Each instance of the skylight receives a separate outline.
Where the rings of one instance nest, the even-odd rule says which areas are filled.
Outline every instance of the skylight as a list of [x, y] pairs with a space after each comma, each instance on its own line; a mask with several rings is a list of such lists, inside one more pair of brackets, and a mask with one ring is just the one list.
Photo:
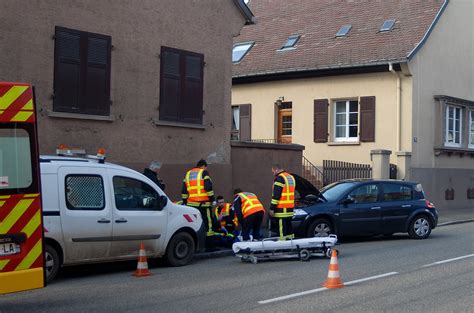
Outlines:
[[352, 27], [352, 25], [348, 24], [350, 25], [343, 25], [339, 30], [336, 35], [336, 37], [340, 37], [347, 36], [347, 34], [348, 34]]
[[232, 53], [232, 62], [236, 63], [241, 61], [246, 54], [250, 49], [253, 46], [254, 42], [247, 42], [245, 43], [239, 43], [234, 45]]
[[381, 27], [380, 28], [380, 32], [382, 32], [391, 31], [394, 25], [396, 20], [394, 19], [388, 19], [390, 20], [385, 20]]
[[293, 36], [289, 36], [286, 42], [282, 47], [281, 49], [285, 49], [294, 47], [298, 40], [299, 40], [300, 36], [298, 35], [291, 35]]

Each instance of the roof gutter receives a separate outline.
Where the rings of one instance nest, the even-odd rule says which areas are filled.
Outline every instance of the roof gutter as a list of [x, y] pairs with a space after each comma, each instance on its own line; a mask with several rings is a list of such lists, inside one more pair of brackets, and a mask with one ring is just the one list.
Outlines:
[[246, 25], [253, 24], [255, 24], [255, 17], [250, 9], [244, 1], [245, 0], [233, 0], [234, 3], [237, 7], [246, 20]]
[[429, 27], [427, 31], [421, 40], [415, 47], [412, 51], [410, 51], [407, 57], [408, 60], [411, 60], [415, 55], [421, 48], [427, 40], [438, 21], [445, 10], [449, 2], [449, 0], [445, 0], [442, 6]]

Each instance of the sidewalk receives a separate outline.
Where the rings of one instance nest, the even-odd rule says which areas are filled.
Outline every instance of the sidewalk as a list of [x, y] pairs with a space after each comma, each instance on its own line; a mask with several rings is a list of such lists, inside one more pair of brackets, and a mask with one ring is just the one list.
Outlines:
[[[439, 218], [438, 223], [438, 227], [461, 223], [474, 222], [474, 208], [463, 208], [461, 209], [446, 209], [438, 210]], [[207, 252], [197, 253], [194, 257], [195, 260], [215, 258], [234, 255], [231, 249], [222, 248], [221, 250], [213, 252]]]

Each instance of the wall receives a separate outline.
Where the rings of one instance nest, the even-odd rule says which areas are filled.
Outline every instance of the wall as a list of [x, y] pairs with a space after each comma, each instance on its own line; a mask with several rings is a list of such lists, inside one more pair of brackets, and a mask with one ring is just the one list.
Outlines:
[[[474, 200], [468, 200], [466, 196], [466, 190], [469, 186], [474, 188], [474, 158], [467, 156], [461, 157], [455, 154], [450, 156], [445, 154], [435, 156], [433, 148], [436, 144], [436, 134], [445, 121], [437, 119], [435, 95], [444, 95], [474, 101], [474, 27], [473, 17], [474, 9], [474, 2], [467, 0], [451, 0], [425, 43], [415, 55], [409, 64], [410, 71], [413, 75], [413, 130], [412, 179], [421, 181], [429, 198], [446, 208], [465, 207], [474, 208]], [[444, 191], [449, 187], [453, 187], [455, 191], [455, 201], [444, 201]]]
[[[276, 138], [275, 123], [275, 102], [278, 98], [283, 96], [285, 101], [291, 101], [293, 105], [293, 143], [301, 144], [306, 147], [305, 156], [316, 165], [322, 165], [323, 159], [327, 159], [370, 164], [370, 150], [377, 149], [387, 149], [392, 150], [391, 163], [397, 163], [396, 152], [397, 152], [396, 115], [397, 83], [395, 75], [389, 72], [381, 73], [337, 76], [258, 83], [233, 85], [232, 90], [232, 105], [251, 103], [252, 107], [252, 139], [265, 139]], [[339, 99], [356, 98], [361, 96], [376, 96], [376, 141], [372, 143], [362, 143], [355, 145], [343, 145], [331, 143], [313, 143], [313, 99]], [[411, 151], [411, 77], [402, 76], [402, 120], [401, 151]], [[333, 124], [331, 114], [329, 124]]]
[[301, 175], [302, 165], [302, 153], [305, 146], [296, 145], [268, 144], [237, 142], [232, 144], [232, 173], [233, 189], [238, 188], [247, 191], [255, 193], [261, 201], [265, 208], [269, 209], [272, 193], [273, 176], [271, 168], [273, 163], [278, 163], [288, 171], [296, 174]]
[[[231, 119], [230, 98], [233, 36], [237, 35], [244, 24], [244, 19], [233, 1], [142, 0], [138, 6], [134, 1], [116, 0], [92, 1], [32, 0], [28, 1], [2, 1], [0, 13], [0, 81], [21, 81], [35, 85], [39, 120], [40, 153], [53, 153], [58, 144], [63, 143], [71, 147], [81, 147], [93, 154], [99, 146], [107, 149], [108, 160], [140, 169], [151, 160], [157, 159], [164, 163], [164, 172], [168, 166], [194, 164], [199, 158], [207, 158], [213, 163], [226, 165], [230, 170], [230, 135]], [[112, 37], [111, 112], [110, 121], [99, 121], [87, 119], [51, 117], [52, 108], [55, 26], [59, 26], [108, 35]], [[204, 54], [204, 130], [179, 127], [155, 126], [151, 120], [158, 117], [160, 74], [159, 52], [162, 45]], [[182, 174], [177, 172], [174, 179], [180, 180]]]

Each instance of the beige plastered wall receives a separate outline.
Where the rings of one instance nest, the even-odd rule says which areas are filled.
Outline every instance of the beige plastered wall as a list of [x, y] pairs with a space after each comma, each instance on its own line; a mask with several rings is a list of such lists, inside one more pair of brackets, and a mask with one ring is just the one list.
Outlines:
[[[275, 101], [280, 97], [284, 97], [284, 101], [292, 101], [293, 127], [293, 143], [301, 144], [305, 146], [304, 156], [316, 165], [322, 165], [323, 160], [337, 160], [350, 162], [370, 164], [370, 149], [387, 149], [392, 151], [391, 163], [397, 164], [396, 152], [397, 148], [397, 78], [395, 74], [388, 72], [388, 64], [386, 72], [381, 73], [335, 76], [246, 84], [232, 85], [232, 105], [251, 103], [252, 107], [251, 135], [253, 139], [276, 139], [276, 114]], [[341, 99], [357, 99], [362, 96], [376, 96], [376, 121], [375, 142], [346, 145], [333, 143], [333, 114], [329, 114], [329, 143], [313, 143], [313, 127], [314, 99], [329, 99], [331, 104], [330, 111], [332, 113], [333, 101]], [[401, 76], [401, 128], [400, 151], [411, 151], [411, 77]]]

